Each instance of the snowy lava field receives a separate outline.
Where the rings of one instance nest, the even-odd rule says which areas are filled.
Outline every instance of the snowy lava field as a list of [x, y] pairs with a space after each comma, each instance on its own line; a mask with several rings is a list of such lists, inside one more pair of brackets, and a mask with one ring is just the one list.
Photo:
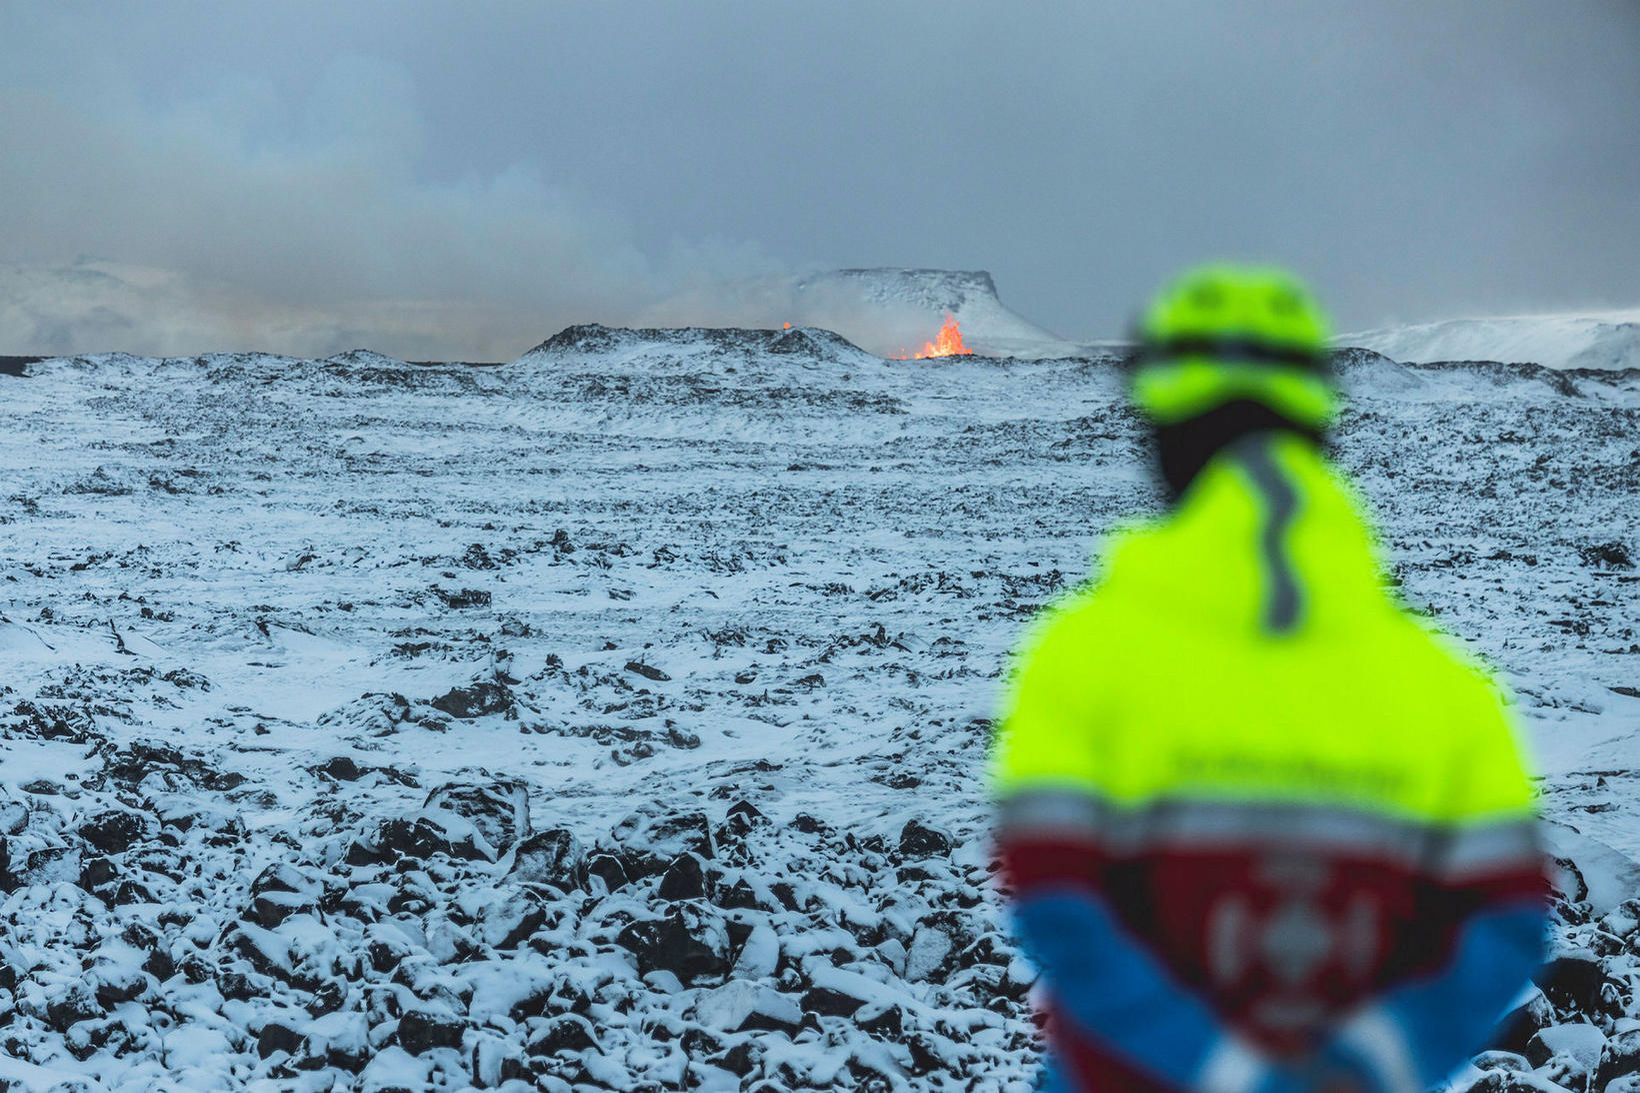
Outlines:
[[[577, 326], [506, 366], [412, 365], [360, 351], [320, 362], [246, 354], [157, 361], [117, 355], [41, 362], [0, 383], [9, 416], [0, 451], [0, 1087], [84, 1089], [1028, 1089], [1038, 1045], [1026, 1002], [1033, 973], [1008, 941], [989, 864], [983, 764], [1009, 653], [1036, 609], [1090, 572], [1100, 538], [1116, 521], [1159, 505], [1113, 359], [882, 361], [823, 331], [622, 331]], [[1506, 675], [1544, 771], [1544, 806], [1568, 869], [1553, 962], [1493, 1052], [1455, 1081], [1484, 1089], [1640, 1089], [1640, 903], [1640, 739], [1640, 371], [1574, 372], [1498, 364], [1406, 365], [1349, 350], [1339, 360], [1351, 398], [1337, 451], [1379, 513], [1389, 569], [1407, 601], [1466, 639]]]

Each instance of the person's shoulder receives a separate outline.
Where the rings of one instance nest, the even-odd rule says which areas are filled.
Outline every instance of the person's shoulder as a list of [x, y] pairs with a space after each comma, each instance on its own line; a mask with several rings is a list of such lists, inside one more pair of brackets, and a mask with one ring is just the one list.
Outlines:
[[1417, 681], [1421, 700], [1453, 717], [1470, 724], [1497, 725], [1511, 701], [1506, 688], [1493, 668], [1477, 653], [1426, 618], [1400, 607], [1398, 624], [1407, 653], [1408, 674]]
[[1105, 583], [1090, 580], [1064, 593], [1041, 610], [1030, 625], [1023, 648], [1037, 655], [1083, 644], [1100, 629], [1100, 618], [1108, 610], [1110, 595]]
[[1141, 622], [1154, 614], [1147, 601], [1156, 588], [1156, 557], [1167, 532], [1167, 522], [1143, 517], [1118, 526], [1106, 536], [1089, 575], [1060, 594], [1040, 610], [1028, 626], [1018, 648], [1024, 662], [1068, 661], [1074, 663], [1077, 675], [1085, 675], [1109, 661], [1118, 635], [1129, 641]]

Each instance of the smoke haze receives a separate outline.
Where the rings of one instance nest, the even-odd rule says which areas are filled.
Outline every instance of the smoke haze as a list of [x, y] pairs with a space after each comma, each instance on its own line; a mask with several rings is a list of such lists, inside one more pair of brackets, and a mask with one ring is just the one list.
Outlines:
[[179, 354], [234, 347], [319, 355], [361, 345], [409, 358], [507, 359], [570, 322], [847, 325], [847, 301], [794, 296], [793, 277], [837, 266], [910, 265], [992, 270], [1012, 306], [1051, 329], [1079, 339], [1119, 334], [1136, 300], [1179, 264], [1222, 255], [1281, 260], [1312, 276], [1346, 328], [1463, 314], [1640, 304], [1640, 137], [1631, 112], [1640, 95], [1640, 10], [1631, 5], [1356, 6], [1173, 4], [1099, 10], [1083, 5], [522, 5], [350, 4], [77, 6], [37, 3], [0, 10], [0, 352], [128, 351]]

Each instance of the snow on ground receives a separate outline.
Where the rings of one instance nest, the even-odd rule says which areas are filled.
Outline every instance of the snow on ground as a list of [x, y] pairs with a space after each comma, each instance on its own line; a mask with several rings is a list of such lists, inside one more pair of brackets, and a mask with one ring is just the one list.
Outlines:
[[1338, 345], [1366, 348], [1400, 361], [1423, 362], [1458, 361], [1491, 361], [1538, 364], [1567, 369], [1640, 369], [1640, 309], [1599, 313], [1534, 315], [1458, 319], [1386, 328], [1341, 335], [1335, 340]]
[[[1119, 518], [1157, 505], [1113, 358], [884, 362], [823, 331], [618, 331], [582, 326], [501, 367], [416, 366], [361, 352], [315, 362], [246, 354], [155, 361], [118, 355], [45, 362], [0, 381], [12, 418], [0, 441], [0, 646], [9, 668], [0, 686], [0, 1080], [83, 1089], [762, 1088], [1026, 1089], [1038, 1045], [1025, 1005], [1031, 974], [998, 924], [980, 774], [1006, 657], [1033, 611], [1087, 572], [1098, 538]], [[1519, 1054], [1480, 1061], [1578, 1089], [1640, 1066], [1637, 942], [1640, 844], [1639, 372], [1572, 375], [1529, 366], [1416, 366], [1355, 351], [1340, 358], [1352, 399], [1337, 448], [1382, 516], [1390, 564], [1406, 598], [1472, 642], [1511, 682], [1545, 768], [1545, 805], [1587, 888], [1562, 907], [1561, 956], [1508, 1042]]]

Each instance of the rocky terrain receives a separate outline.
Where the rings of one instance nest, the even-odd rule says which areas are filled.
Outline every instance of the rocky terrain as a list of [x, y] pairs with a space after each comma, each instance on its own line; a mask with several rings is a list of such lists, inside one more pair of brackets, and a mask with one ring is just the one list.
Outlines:
[[[0, 927], [0, 1089], [1029, 1089], [1039, 1042], [1027, 1005], [1033, 975], [1002, 927], [987, 841], [982, 766], [1009, 651], [1034, 611], [1087, 573], [1112, 523], [1158, 505], [1113, 358], [884, 362], [823, 331], [625, 331], [576, 326], [505, 366], [413, 365], [362, 351], [319, 361], [242, 354], [160, 360], [115, 355], [29, 363], [0, 378], [11, 426], [0, 437]], [[1544, 802], [1565, 867], [1553, 962], [1457, 1089], [1640, 1090], [1640, 505], [1640, 373], [1555, 371], [1528, 365], [1406, 365], [1356, 350], [1339, 356], [1351, 399], [1336, 449], [1381, 517], [1388, 569], [1406, 599], [1473, 643], [1510, 681], [1544, 771]]]

